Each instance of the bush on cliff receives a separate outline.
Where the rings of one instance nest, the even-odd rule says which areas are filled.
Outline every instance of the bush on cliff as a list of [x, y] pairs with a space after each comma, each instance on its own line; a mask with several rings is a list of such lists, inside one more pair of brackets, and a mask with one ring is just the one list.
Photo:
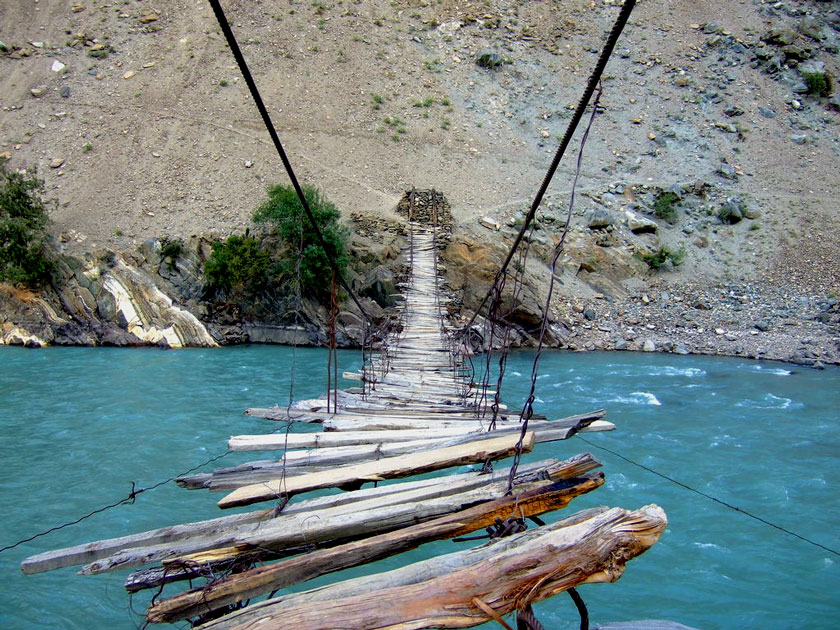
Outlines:
[[340, 214], [336, 207], [315, 187], [303, 187], [304, 195], [326, 243], [327, 253], [318, 242], [316, 233], [310, 222], [294, 189], [290, 186], [277, 185], [268, 189], [269, 199], [255, 211], [253, 218], [256, 223], [267, 224], [271, 232], [279, 238], [283, 246], [278, 265], [281, 280], [293, 282], [296, 275], [299, 260], [301, 287], [303, 291], [322, 297], [329, 294], [332, 273], [327, 255], [335, 260], [343, 274], [349, 262], [346, 246], [349, 231], [338, 222]]
[[652, 270], [657, 271], [664, 267], [669, 261], [674, 266], [679, 266], [685, 258], [686, 252], [684, 246], [677, 250], [673, 250], [665, 246], [661, 246], [656, 251], [650, 252], [641, 252], [637, 254], [639, 258], [649, 266]]
[[232, 235], [225, 240], [214, 243], [211, 254], [204, 266], [204, 278], [210, 290], [226, 292], [230, 296], [251, 297], [261, 292], [267, 287], [269, 280], [270, 256], [261, 249], [259, 241], [249, 235], [247, 231], [244, 236]]
[[0, 159], [0, 280], [15, 284], [19, 284], [34, 287], [49, 283], [56, 265], [48, 252], [46, 228], [48, 221], [48, 203], [42, 199], [44, 184], [35, 174], [30, 176], [17, 172], [8, 170], [5, 160]]

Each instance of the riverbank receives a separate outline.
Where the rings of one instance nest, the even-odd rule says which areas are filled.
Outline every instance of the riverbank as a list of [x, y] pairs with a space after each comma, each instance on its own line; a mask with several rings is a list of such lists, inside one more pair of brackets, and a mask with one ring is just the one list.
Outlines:
[[755, 283], [717, 283], [706, 285], [687, 283], [673, 285], [653, 281], [644, 290], [618, 301], [605, 298], [586, 301], [565, 301], [570, 314], [559, 317], [568, 331], [566, 341], [568, 349], [585, 351], [606, 350], [656, 352], [729, 356], [782, 361], [816, 367], [840, 363], [840, 307], [836, 298], [807, 295], [788, 289]]

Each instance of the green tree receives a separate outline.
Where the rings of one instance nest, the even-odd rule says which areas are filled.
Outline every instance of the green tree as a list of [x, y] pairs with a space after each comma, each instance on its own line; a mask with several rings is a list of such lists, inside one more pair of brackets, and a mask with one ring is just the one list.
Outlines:
[[261, 249], [259, 241], [247, 233], [243, 236], [233, 235], [222, 241], [214, 242], [210, 256], [204, 266], [204, 276], [208, 286], [212, 289], [235, 295], [249, 297], [258, 294], [267, 287], [269, 280], [270, 256]]
[[30, 176], [7, 169], [5, 160], [0, 160], [0, 279], [15, 284], [38, 286], [46, 284], [50, 281], [55, 265], [47, 250], [48, 203], [43, 200], [44, 182], [34, 174]]
[[316, 187], [303, 187], [306, 200], [324, 239], [327, 251], [323, 249], [294, 189], [289, 186], [277, 185], [268, 190], [269, 198], [254, 212], [254, 222], [268, 225], [272, 233], [278, 236], [284, 246], [280, 259], [280, 271], [285, 280], [290, 280], [295, 276], [299, 261], [301, 286], [303, 290], [322, 297], [330, 292], [332, 270], [328, 259], [333, 258], [342, 274], [350, 261], [346, 249], [348, 230], [338, 222], [340, 214], [335, 205], [326, 198]]

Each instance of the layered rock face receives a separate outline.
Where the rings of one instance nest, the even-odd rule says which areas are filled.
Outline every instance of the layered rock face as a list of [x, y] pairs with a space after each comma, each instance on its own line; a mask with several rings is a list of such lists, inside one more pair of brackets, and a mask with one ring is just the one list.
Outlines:
[[[201, 271], [213, 248], [211, 239], [193, 236], [175, 248], [176, 254], [167, 255], [166, 243], [150, 238], [134, 253], [103, 250], [80, 259], [66, 256], [60, 259], [58, 275], [53, 285], [40, 292], [0, 285], [0, 344], [39, 347], [49, 345], [159, 346], [168, 348], [209, 347], [234, 343], [276, 343], [300, 345], [325, 344], [328, 310], [314, 299], [283, 294], [263, 295], [249, 299], [220, 296], [206, 288]], [[387, 322], [403, 269], [398, 259], [401, 236], [383, 224], [366, 232], [375, 239], [355, 234], [349, 246], [355, 263], [348, 276], [368, 315], [377, 323]], [[346, 303], [338, 321], [338, 341], [340, 346], [359, 346], [366, 331], [354, 304]]]

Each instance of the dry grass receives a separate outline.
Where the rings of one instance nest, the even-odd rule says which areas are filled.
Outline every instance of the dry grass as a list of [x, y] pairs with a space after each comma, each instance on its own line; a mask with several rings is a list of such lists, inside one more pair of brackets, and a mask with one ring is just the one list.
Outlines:
[[30, 304], [34, 303], [38, 296], [31, 290], [29, 288], [11, 285], [6, 283], [0, 283], [0, 292], [8, 299], [17, 301], [23, 304]]

